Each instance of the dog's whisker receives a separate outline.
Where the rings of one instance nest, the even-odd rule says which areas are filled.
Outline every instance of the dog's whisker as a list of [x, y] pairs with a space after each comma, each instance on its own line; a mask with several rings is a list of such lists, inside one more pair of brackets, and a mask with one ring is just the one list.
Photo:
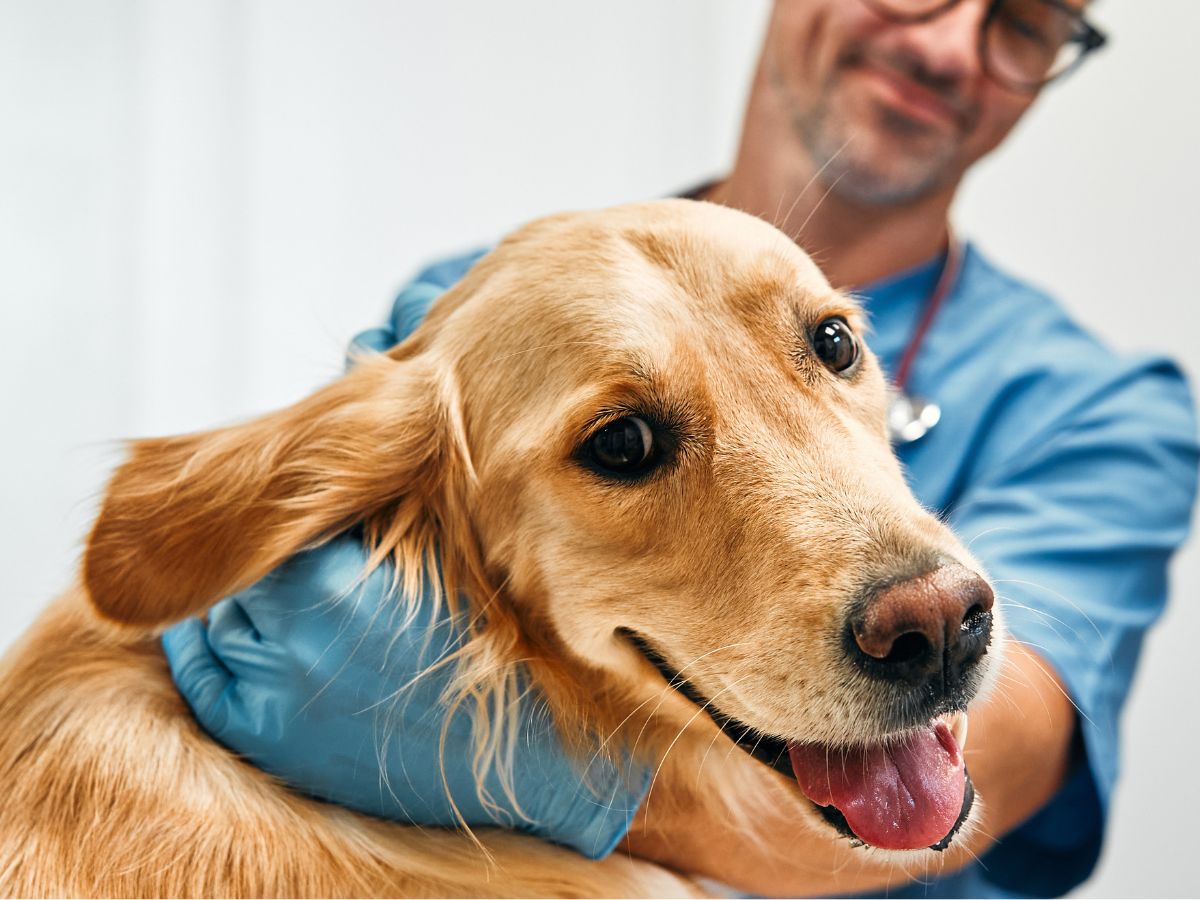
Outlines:
[[790, 237], [795, 242], [799, 241], [800, 237], [804, 230], [826, 200], [831, 194], [844, 176], [844, 173], [833, 180], [829, 185], [818, 201], [805, 219]]
[[1042, 584], [1025, 580], [1008, 578], [995, 580], [994, 584], [1015, 584], [1033, 588], [1044, 592], [1074, 609], [1092, 628], [1097, 638], [1103, 642], [1104, 636], [1092, 618], [1075, 602], [1068, 597]]
[[[781, 190], [778, 195], [777, 201], [773, 216], [770, 221], [772, 225], [777, 228], [781, 228], [780, 212], [782, 209], [782, 205], [787, 194], [787, 190]], [[802, 188], [801, 193], [804, 193]]]
[[[643, 722], [636, 738], [632, 749], [636, 750], [652, 718], [656, 715], [663, 704], [675, 698], [674, 685], [668, 682], [658, 695], [658, 703]], [[700, 660], [721, 650], [752, 643], [748, 641], [742, 641], [725, 645], [706, 652], [692, 659], [684, 668], [689, 667]]]
[[1015, 532], [1018, 530], [1011, 526], [1004, 526], [1002, 525], [989, 528], [975, 534], [966, 543], [967, 550], [971, 552], [976, 541], [988, 535], [999, 532]]
[[646, 698], [636, 706], [616, 725], [611, 729], [609, 733], [602, 741], [585, 766], [585, 772], [589, 769], [592, 764], [599, 758], [603, 751], [609, 744], [620, 732], [624, 725], [644, 707], [657, 698], [652, 696]]
[[1060, 638], [1065, 636], [1054, 626], [1054, 622], [1061, 625], [1070, 632], [1070, 637], [1077, 641], [1083, 642], [1084, 639], [1076, 628], [1061, 618], [1052, 615], [1036, 607], [1021, 603], [1006, 595], [997, 593], [997, 598], [1005, 608], [1023, 609], [1039, 617], [1041, 623], [1054, 632]]
[[[1078, 704], [1068, 691], [1061, 686], [1054, 672], [1045, 664], [1041, 660], [1041, 654], [1031, 654], [1029, 658], [1061, 695], [1067, 700], [1079, 715], [1083, 719], [1095, 728], [1095, 723]], [[1045, 651], [1044, 647], [1032, 642], [1019, 639], [1014, 636], [1010, 636], [1010, 640], [1025, 647]]]
[[[1031, 683], [1025, 673], [1020, 673], [1021, 677], [1017, 677], [1018, 673], [1009, 674], [1001, 673], [997, 676], [997, 686], [1028, 687]], [[999, 692], [989, 697], [987, 702], [992, 703], [998, 700], [1005, 703], [1010, 708], [1016, 711], [1024, 711], [1014, 698], [1003, 692]]]
[[754, 641], [738, 641], [713, 648], [696, 656], [677, 670], [680, 675], [693, 665], [703, 659], [722, 651], [736, 647], [753, 645]]
[[650, 714], [643, 722], [634, 741], [631, 752], [636, 752], [640, 745], [641, 740], [650, 724], [651, 721], [663, 704], [676, 698], [676, 694], [669, 684], [664, 684], [658, 696], [658, 702]]
[[651, 778], [650, 784], [644, 803], [647, 807], [647, 817], [649, 814], [649, 806], [657, 780], [669, 755], [679, 740], [695, 720], [706, 713], [710, 704], [720, 695], [729, 691], [736, 685], [750, 676], [744, 676], [719, 691], [702, 706], [699, 706], [686, 723], [680, 728], [663, 753], [656, 769]]
[[[1001, 673], [997, 683], [1007, 684], [1030, 688], [1035, 687], [1031, 676], [1027, 673], [1018, 671], [1010, 674]], [[1034, 692], [1038, 699], [1048, 721], [1053, 718], [1045, 697], [1040, 692], [1035, 690]], [[1028, 713], [1027, 708], [1017, 703], [1014, 698], [1005, 696], [1005, 700], [1009, 703], [1011, 708], [1025, 717]]]
[[[790, 218], [799, 202], [808, 191], [847, 148], [854, 138], [849, 136], [838, 148], [817, 170], [809, 179], [797, 194], [790, 207], [781, 220], [772, 223], [782, 229]], [[808, 222], [807, 218], [805, 222], [792, 238], [793, 242], [797, 240], [804, 227]], [[817, 203], [818, 208], [828, 194], [828, 190]], [[781, 203], [783, 195], [781, 192]]]
[[695, 783], [698, 788], [701, 784], [702, 772], [713, 747], [724, 734], [719, 728], [714, 731], [713, 735], [708, 743], [697, 767]]

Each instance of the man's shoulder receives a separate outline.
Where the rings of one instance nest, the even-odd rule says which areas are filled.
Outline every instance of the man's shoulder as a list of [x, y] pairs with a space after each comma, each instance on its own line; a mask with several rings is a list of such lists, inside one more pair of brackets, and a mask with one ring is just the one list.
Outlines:
[[992, 344], [999, 338], [1015, 341], [1027, 339], [1028, 347], [1014, 347], [1020, 357], [1025, 362], [1036, 363], [1043, 354], [1035, 352], [1037, 348], [1053, 346], [1057, 352], [1070, 351], [1071, 357], [1092, 362], [1101, 367], [1120, 358], [1104, 341], [1088, 328], [1057, 298], [1036, 284], [1000, 266], [975, 245], [966, 247], [961, 287], [963, 301], [956, 311], [959, 315], [958, 326], [975, 337], [990, 335]]
[[1153, 351], [1121, 352], [1112, 347], [1077, 318], [1062, 302], [1045, 290], [997, 265], [975, 246], [969, 246], [964, 264], [963, 283], [965, 297], [957, 309], [948, 310], [947, 325], [962, 339], [962, 345], [988, 359], [989, 379], [997, 388], [1016, 394], [1032, 392], [1049, 408], [1079, 407], [1106, 397], [1127, 395], [1153, 401], [1154, 408], [1164, 405], [1190, 410], [1193, 405], [1185, 374], [1173, 359]]
[[[972, 246], [965, 257], [961, 285], [939, 318], [918, 364], [926, 383], [915, 387], [940, 405], [946, 420], [933, 440], [906, 453], [911, 466], [932, 482], [927, 501], [941, 507], [951, 502], [963, 485], [989, 480], [1052, 455], [1085, 447], [1099, 460], [1156, 452], [1189, 461], [1196, 457], [1196, 427], [1194, 403], [1186, 377], [1174, 360], [1160, 354], [1117, 352], [1073, 316], [1065, 306], [1047, 292], [1000, 268]], [[945, 471], [947, 458], [959, 460], [954, 473]]]

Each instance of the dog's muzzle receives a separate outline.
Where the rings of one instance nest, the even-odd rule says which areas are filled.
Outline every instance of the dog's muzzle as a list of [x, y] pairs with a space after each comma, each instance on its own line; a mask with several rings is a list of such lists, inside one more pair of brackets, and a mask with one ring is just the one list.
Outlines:
[[698, 690], [644, 637], [627, 629], [621, 632], [662, 675], [670, 686], [703, 710], [730, 739], [751, 756], [792, 779], [830, 825], [852, 841], [885, 849], [946, 849], [969, 816], [975, 793], [962, 756], [967, 724], [966, 712], [957, 712], [909, 729], [879, 743], [845, 747], [793, 742], [760, 731], [724, 713]]

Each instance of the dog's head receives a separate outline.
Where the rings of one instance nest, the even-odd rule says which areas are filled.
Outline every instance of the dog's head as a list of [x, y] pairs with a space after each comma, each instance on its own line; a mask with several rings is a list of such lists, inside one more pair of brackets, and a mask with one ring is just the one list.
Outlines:
[[964, 549], [909, 493], [885, 435], [885, 379], [863, 340], [863, 315], [787, 237], [755, 218], [710, 204], [664, 201], [539, 220], [512, 235], [439, 301], [416, 334], [389, 353], [360, 361], [349, 375], [288, 410], [222, 432], [139, 442], [113, 480], [88, 545], [84, 577], [95, 607], [112, 620], [152, 627], [190, 615], [258, 579], [295, 551], [361, 522], [377, 550], [416, 570], [436, 544], [449, 600], [461, 595], [473, 606], [463, 664], [483, 693], [498, 689], [523, 658], [558, 714], [589, 735], [612, 730], [658, 692], [673, 698], [648, 707], [678, 726], [698, 716], [763, 762], [793, 777], [827, 822], [871, 845], [897, 850], [944, 846], [969, 812], [971, 791], [962, 760], [963, 710], [988, 676], [993, 594]]

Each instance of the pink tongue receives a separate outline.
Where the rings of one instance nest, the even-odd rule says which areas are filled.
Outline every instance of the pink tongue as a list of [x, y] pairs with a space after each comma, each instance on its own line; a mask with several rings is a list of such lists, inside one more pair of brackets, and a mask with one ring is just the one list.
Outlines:
[[965, 788], [965, 766], [956, 740], [945, 723], [937, 722], [933, 727], [913, 735], [900, 744], [839, 750], [816, 744], [794, 744], [789, 747], [792, 766], [802, 792], [819, 806], [834, 806], [842, 813], [854, 834], [868, 844], [885, 849], [921, 849], [937, 843], [951, 832], [961, 811]]

